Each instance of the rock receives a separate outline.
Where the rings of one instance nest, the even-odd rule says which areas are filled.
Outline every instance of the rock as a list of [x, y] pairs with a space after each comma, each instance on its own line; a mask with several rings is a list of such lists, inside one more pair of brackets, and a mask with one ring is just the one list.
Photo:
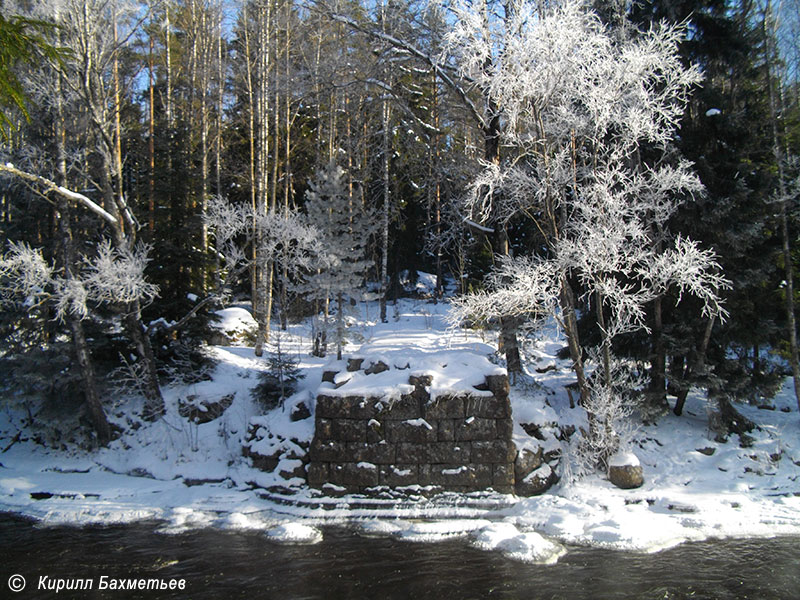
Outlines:
[[334, 383], [336, 375], [338, 374], [338, 371], [333, 371], [327, 370], [329, 371], [323, 371], [322, 378], [322, 382]]
[[349, 358], [347, 366], [347, 371], [352, 372], [360, 370], [364, 359], [362, 358]]
[[528, 475], [540, 467], [543, 463], [543, 450], [540, 446], [535, 452], [527, 448], [523, 448], [518, 453], [514, 463], [515, 480], [519, 482], [526, 478]]
[[622, 489], [631, 489], [640, 487], [644, 483], [642, 465], [633, 466], [629, 465], [624, 466], [609, 467], [608, 478], [614, 485]]
[[534, 423], [520, 423], [522, 429], [530, 436], [541, 441], [545, 441], [545, 437], [541, 430], [540, 426]]
[[631, 489], [640, 487], [644, 483], [643, 474], [643, 469], [637, 457], [631, 453], [618, 453], [609, 458], [608, 478], [614, 485], [622, 489]]
[[187, 396], [186, 400], [179, 399], [179, 414], [193, 422], [199, 424], [207, 423], [219, 417], [232, 405], [235, 396], [235, 392], [222, 397], [217, 400], [201, 399], [193, 395]]
[[311, 413], [305, 402], [301, 402], [292, 409], [290, 416], [290, 420], [293, 422], [299, 421], [307, 419], [311, 417]]
[[523, 480], [517, 480], [515, 487], [517, 495], [522, 496], [529, 496], [540, 495], [546, 491], [557, 481], [557, 477], [551, 467], [546, 464], [542, 464], [541, 466], [530, 473]]
[[364, 373], [368, 375], [374, 374], [378, 374], [389, 370], [389, 366], [385, 363], [381, 361], [378, 361], [371, 364], [368, 368], [364, 370]]

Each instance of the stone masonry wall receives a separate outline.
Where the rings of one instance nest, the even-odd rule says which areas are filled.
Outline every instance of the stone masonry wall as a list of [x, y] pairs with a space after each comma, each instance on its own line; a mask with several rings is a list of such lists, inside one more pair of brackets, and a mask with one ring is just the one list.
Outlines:
[[[502, 493], [513, 493], [515, 481], [514, 463], [517, 452], [512, 440], [512, 425], [507, 375], [487, 375], [483, 384], [475, 386], [474, 392], [462, 391], [431, 400], [426, 387], [431, 385], [431, 375], [412, 375], [407, 379], [414, 391], [392, 402], [379, 398], [326, 394], [324, 390], [317, 396], [314, 438], [309, 451], [308, 484], [329, 492], [362, 492], [381, 486], [396, 488], [423, 486], [432, 491], [447, 490], [466, 492], [491, 488]], [[333, 383], [336, 373], [327, 372], [323, 379]], [[360, 364], [350, 362], [349, 371], [360, 369]], [[380, 373], [381, 365], [369, 367]]]

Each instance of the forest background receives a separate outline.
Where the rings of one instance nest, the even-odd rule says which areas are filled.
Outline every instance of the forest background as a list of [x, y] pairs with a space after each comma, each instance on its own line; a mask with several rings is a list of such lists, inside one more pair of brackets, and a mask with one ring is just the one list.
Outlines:
[[[380, 300], [380, 319], [392, 318], [387, 305], [402, 292], [401, 279], [423, 271], [437, 275], [435, 301], [443, 297], [448, 280], [460, 295], [499, 285], [487, 277], [503, 256], [544, 259], [552, 252], [537, 219], [524, 212], [476, 215], [465, 201], [487, 164], [508, 165], [519, 159], [501, 131], [511, 123], [508, 111], [448, 53], [453, 26], [463, 7], [506, 36], [521, 3], [540, 15], [557, 3], [294, 2], [68, 0], [3, 3], [3, 34], [22, 33], [31, 37], [29, 50], [4, 54], [4, 109], [0, 193], [0, 234], [3, 249], [2, 382], [8, 396], [57, 403], [78, 398], [101, 445], [115, 436], [103, 412], [104, 389], [125, 380], [147, 399], [146, 419], [163, 412], [161, 385], [203, 377], [209, 366], [204, 347], [216, 309], [238, 298], [250, 301], [258, 326], [253, 341], [257, 355], [289, 320], [315, 317], [313, 352], [342, 351], [348, 305], [366, 299]], [[711, 253], [722, 277], [717, 288], [725, 314], [700, 310], [703, 303], [672, 288], [646, 302], [641, 326], [607, 341], [639, 378], [641, 417], [654, 420], [667, 406], [667, 394], [677, 396], [676, 413], [691, 386], [704, 387], [734, 428], [731, 401], [759, 402], [773, 394], [788, 374], [800, 385], [795, 317], [800, 149], [800, 8], [796, 1], [596, 2], [588, 3], [598, 23], [620, 41], [636, 39], [662, 20], [685, 28], [677, 49], [684, 68], [695, 65], [702, 78], [693, 83], [674, 135], [666, 143], [638, 145], [638, 155], [689, 161], [702, 186], [676, 189], [681, 201], [659, 226]], [[575, 323], [564, 320], [575, 365], [603, 345], [605, 308], [578, 273], [568, 273], [571, 298], [559, 302], [575, 309]], [[506, 314], [482, 324], [501, 329], [500, 342], [510, 372], [523, 372], [525, 336], [534, 335], [519, 314]], [[486, 57], [486, 73], [505, 56], [497, 45]], [[593, 385], [578, 380], [587, 403]]]

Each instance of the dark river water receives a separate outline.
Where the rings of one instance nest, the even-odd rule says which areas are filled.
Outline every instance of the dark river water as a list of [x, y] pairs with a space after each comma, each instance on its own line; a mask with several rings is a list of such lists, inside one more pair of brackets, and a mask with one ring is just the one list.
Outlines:
[[[178, 535], [156, 534], [157, 523], [85, 528], [41, 527], [9, 515], [0, 515], [0, 598], [89, 598], [294, 599], [395, 598], [447, 600], [495, 598], [591, 600], [616, 599], [800, 599], [800, 538], [713, 541], [687, 544], [656, 554], [648, 555], [573, 547], [555, 566], [529, 565], [510, 561], [499, 554], [472, 549], [464, 539], [419, 545], [387, 538], [363, 538], [344, 527], [323, 528], [324, 541], [312, 546], [278, 545], [256, 532], [227, 532], [208, 528]], [[160, 591], [110, 589], [111, 581], [138, 579], [184, 580], [184, 590]], [[42, 577], [52, 586], [60, 579], [92, 580], [92, 590], [74, 591], [37, 590]], [[27, 586], [16, 594], [9, 588], [21, 582], [12, 575], [23, 575]], [[98, 590], [103, 576], [107, 588]]]

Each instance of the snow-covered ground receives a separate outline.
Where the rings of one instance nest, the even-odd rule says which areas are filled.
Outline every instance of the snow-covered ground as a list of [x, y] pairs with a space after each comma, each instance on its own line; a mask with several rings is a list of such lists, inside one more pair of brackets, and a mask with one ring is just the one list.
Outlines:
[[[219, 363], [212, 381], [166, 389], [167, 415], [153, 423], [129, 422], [123, 411], [110, 417], [127, 431], [107, 448], [90, 453], [47, 449], [26, 438], [12, 444], [21, 417], [7, 407], [0, 415], [0, 509], [32, 517], [46, 524], [106, 524], [158, 519], [163, 533], [176, 533], [199, 527], [262, 530], [271, 538], [289, 543], [314, 543], [320, 539], [319, 525], [342, 522], [368, 536], [391, 536], [410, 541], [429, 542], [463, 536], [478, 548], [500, 552], [516, 560], [551, 563], [563, 554], [565, 543], [649, 552], [708, 537], [800, 535], [800, 420], [789, 382], [770, 404], [774, 411], [741, 405], [740, 410], [758, 424], [751, 447], [742, 448], [736, 436], [718, 444], [709, 432], [706, 403], [701, 393], [690, 395], [682, 418], [670, 415], [638, 431], [633, 449], [644, 469], [645, 485], [635, 490], [618, 490], [600, 474], [570, 482], [568, 476], [543, 496], [524, 498], [494, 494], [453, 495], [417, 500], [343, 498], [327, 499], [297, 484], [287, 493], [266, 490], [287, 483], [276, 475], [255, 470], [242, 455], [242, 444], [253, 417], [281, 434], [275, 443], [309, 439], [313, 434], [312, 420], [290, 421], [292, 407], [303, 400], [310, 405], [326, 361], [308, 356], [311, 340], [307, 327], [301, 323], [282, 336], [283, 349], [297, 354], [306, 375], [300, 391], [283, 407], [264, 416], [249, 394], [265, 364], [247, 346], [211, 348]], [[360, 355], [408, 355], [422, 361], [426, 353], [468, 351], [484, 355], [492, 352], [489, 334], [448, 330], [445, 316], [449, 305], [402, 299], [395, 310], [389, 306], [389, 324], [377, 323], [377, 305], [359, 305], [350, 328], [356, 342], [347, 349]], [[512, 405], [516, 422], [585, 426], [585, 414], [581, 408], [570, 409], [564, 384], [573, 381], [567, 363], [554, 357], [564, 342], [551, 330], [532, 347], [533, 368], [545, 371], [511, 388]], [[220, 418], [198, 426], [178, 414], [178, 400], [190, 396], [212, 400], [235, 392], [234, 402]], [[226, 329], [236, 329], [236, 311], [226, 312]], [[517, 445], [528, 443], [524, 431], [515, 425]], [[561, 444], [554, 438], [543, 442], [557, 449]]]

